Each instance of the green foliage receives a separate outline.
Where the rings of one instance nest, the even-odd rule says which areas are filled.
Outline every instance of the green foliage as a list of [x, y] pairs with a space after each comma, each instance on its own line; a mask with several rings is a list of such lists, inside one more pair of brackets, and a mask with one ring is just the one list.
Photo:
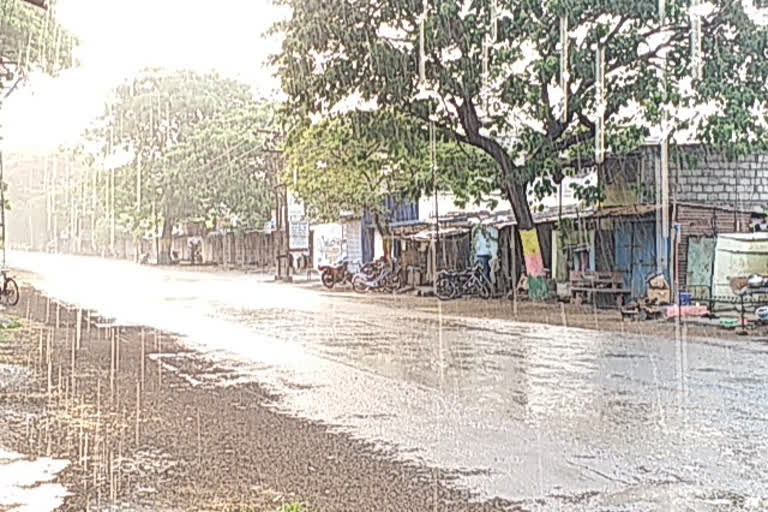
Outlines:
[[[439, 107], [419, 95], [418, 19], [423, 3], [417, 0], [374, 0], [323, 2], [315, 0], [280, 0], [292, 9], [292, 18], [273, 29], [285, 34], [282, 51], [275, 59], [291, 109], [326, 115], [353, 93], [370, 104], [422, 122], [435, 115], [439, 126], [458, 140], [487, 152], [498, 164], [496, 182], [505, 189], [523, 226], [529, 216], [525, 188], [539, 176], [556, 183], [570, 170], [593, 164], [596, 111], [595, 93], [594, 46], [600, 41], [606, 48], [606, 144], [608, 151], [619, 153], [635, 150], [661, 118], [661, 108], [701, 108], [704, 104], [718, 105], [718, 114], [690, 121], [671, 115], [672, 129], [696, 128], [702, 140], [734, 157], [764, 146], [768, 139], [764, 128], [768, 69], [766, 28], [755, 25], [745, 14], [742, 1], [713, 0], [714, 9], [703, 21], [704, 79], [694, 80], [692, 90], [681, 86], [691, 75], [689, 3], [667, 2], [666, 17], [660, 26], [657, 0], [549, 0], [499, 0], [499, 36], [489, 53], [489, 80], [483, 80], [483, 41], [490, 37], [490, 2], [455, 0], [431, 2], [426, 21], [426, 75]], [[569, 47], [569, 104], [564, 117], [552, 93], [560, 81], [558, 17], [567, 16], [572, 37]], [[668, 86], [663, 88], [661, 52], [667, 51]], [[552, 189], [545, 183], [537, 193], [548, 193]], [[652, 36], [659, 40], [658, 46], [647, 43]]]
[[24, 74], [34, 69], [52, 75], [75, 65], [73, 50], [78, 43], [75, 37], [67, 31], [53, 18], [55, 11], [55, 2], [52, 2], [47, 11], [18, 0], [0, 0], [0, 56], [4, 63], [20, 64]]
[[92, 138], [100, 143], [103, 156], [122, 152], [130, 157], [128, 163], [117, 171], [118, 191], [116, 206], [124, 230], [140, 233], [155, 225], [154, 212], [163, 220], [163, 236], [167, 236], [175, 223], [182, 220], [222, 220], [224, 226], [248, 227], [267, 219], [271, 199], [270, 179], [279, 163], [269, 146], [274, 138], [276, 114], [273, 104], [255, 101], [247, 85], [212, 74], [200, 74], [189, 71], [168, 72], [151, 69], [117, 87], [102, 119], [93, 129]]
[[417, 200], [421, 193], [431, 193], [435, 186], [439, 189], [456, 188], [460, 190], [459, 201], [478, 200], [496, 188], [494, 162], [473, 148], [464, 148], [436, 132], [434, 159], [437, 168], [433, 182], [432, 161], [428, 128], [425, 124], [399, 114], [382, 110], [377, 112], [359, 112], [336, 116], [316, 124], [303, 126], [289, 139], [286, 150], [287, 167], [283, 178], [304, 201], [310, 215], [314, 220], [328, 222], [337, 221], [341, 212], [348, 211], [360, 215], [366, 210], [371, 211], [385, 222], [389, 213], [383, 205], [384, 199], [389, 196], [399, 200]]
[[291, 503], [289, 504], [284, 504], [279, 508], [277, 512], [307, 512], [307, 509], [299, 503]]
[[574, 197], [588, 206], [594, 206], [599, 204], [605, 200], [606, 198], [604, 190], [600, 187], [596, 185], [583, 185], [576, 183], [572, 183], [571, 186], [574, 192]]

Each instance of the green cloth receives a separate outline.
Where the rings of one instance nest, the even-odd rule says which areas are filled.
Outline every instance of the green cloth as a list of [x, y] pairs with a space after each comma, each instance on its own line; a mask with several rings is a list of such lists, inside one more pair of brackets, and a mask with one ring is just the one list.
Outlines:
[[528, 277], [528, 296], [530, 300], [539, 301], [543, 301], [547, 299], [549, 295], [548, 279], [544, 277]]

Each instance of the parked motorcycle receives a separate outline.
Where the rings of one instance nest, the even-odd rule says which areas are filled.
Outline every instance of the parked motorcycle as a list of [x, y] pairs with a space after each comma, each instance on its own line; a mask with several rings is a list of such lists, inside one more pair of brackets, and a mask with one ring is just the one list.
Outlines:
[[337, 284], [346, 284], [351, 283], [354, 276], [349, 270], [349, 263], [347, 260], [343, 260], [335, 265], [322, 265], [317, 268], [321, 273], [321, 279], [323, 284], [326, 288], [331, 289]]
[[363, 268], [352, 280], [352, 285], [354, 290], [359, 293], [365, 293], [369, 291], [386, 291], [391, 293], [399, 289], [402, 285], [400, 267], [396, 261], [392, 266], [386, 260], [382, 259]]

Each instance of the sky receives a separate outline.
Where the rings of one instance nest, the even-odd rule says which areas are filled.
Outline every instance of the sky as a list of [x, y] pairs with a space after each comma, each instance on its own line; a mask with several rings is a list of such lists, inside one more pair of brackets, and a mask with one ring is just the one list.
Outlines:
[[[76, 52], [82, 66], [53, 79], [40, 76], [32, 77], [29, 86], [16, 92], [5, 105], [2, 121], [6, 149], [13, 151], [45, 151], [63, 143], [73, 143], [89, 122], [101, 112], [106, 95], [112, 86], [146, 66], [189, 68], [200, 71], [216, 70], [223, 74], [239, 78], [263, 94], [276, 93], [279, 85], [265, 66], [267, 57], [279, 49], [279, 40], [265, 38], [264, 34], [275, 21], [286, 16], [286, 9], [275, 6], [270, 0], [58, 0], [57, 15], [60, 22], [79, 37], [82, 43]], [[768, 13], [765, 8], [757, 17], [764, 23], [768, 22]], [[755, 0], [741, 0], [748, 5]]]
[[278, 91], [278, 84], [265, 66], [268, 55], [278, 52], [280, 42], [273, 38], [266, 38], [265, 33], [275, 21], [286, 15], [286, 11], [267, 0], [58, 0], [57, 17], [61, 23], [79, 37], [82, 43], [76, 54], [82, 65], [54, 79], [40, 76], [31, 77], [27, 87], [14, 93], [5, 106], [3, 129], [7, 149], [21, 151], [43, 151], [64, 142], [73, 142], [90, 120], [100, 113], [107, 93], [112, 86], [146, 66], [193, 69], [199, 71], [215, 70], [225, 75], [234, 77], [252, 85], [257, 92], [268, 94]]

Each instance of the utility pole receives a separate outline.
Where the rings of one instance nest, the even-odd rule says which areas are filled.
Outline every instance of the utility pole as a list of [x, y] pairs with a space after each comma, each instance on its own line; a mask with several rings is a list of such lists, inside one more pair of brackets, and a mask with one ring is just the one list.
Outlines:
[[116, 227], [115, 204], [115, 174], [116, 170], [112, 169], [109, 173], [110, 181], [110, 190], [111, 188], [110, 197], [110, 249], [114, 257], [115, 251], [115, 235]]
[[[5, 201], [4, 167], [2, 151], [0, 147], [0, 234], [2, 246], [2, 269], [5, 269], [6, 265], [6, 232]], [[0, 138], [0, 144], [2, 144], [2, 138]]]
[[435, 125], [432, 119], [429, 127], [430, 143], [430, 159], [433, 189], [433, 193], [435, 221], [435, 244], [432, 253], [433, 265], [433, 286], [436, 292], [437, 287], [438, 269], [439, 261], [438, 252], [440, 248], [439, 204], [439, 200], [437, 180], [436, 141]]
[[58, 155], [54, 155], [52, 174], [51, 206], [52, 214], [52, 226], [54, 238], [54, 251], [57, 255], [59, 251], [58, 213], [57, 200], [56, 196], [58, 180]]
[[96, 218], [97, 196], [97, 171], [93, 168], [89, 169], [91, 188], [90, 226], [91, 250], [95, 253], [97, 249], [96, 244]]
[[278, 236], [281, 232], [281, 215], [280, 204], [281, 200], [276, 175], [273, 174], [273, 188], [275, 196], [275, 224], [273, 232], [273, 255], [276, 261], [277, 267], [277, 274], [275, 278], [277, 280], [282, 279], [282, 260], [280, 252], [281, 250], [278, 241]]
[[284, 215], [285, 243], [285, 247], [286, 275], [285, 280], [290, 282], [292, 280], [291, 271], [291, 266], [290, 223], [289, 216], [288, 193], [288, 185], [283, 183], [284, 190], [283, 194], [284, 200], [284, 207], [283, 211]]

